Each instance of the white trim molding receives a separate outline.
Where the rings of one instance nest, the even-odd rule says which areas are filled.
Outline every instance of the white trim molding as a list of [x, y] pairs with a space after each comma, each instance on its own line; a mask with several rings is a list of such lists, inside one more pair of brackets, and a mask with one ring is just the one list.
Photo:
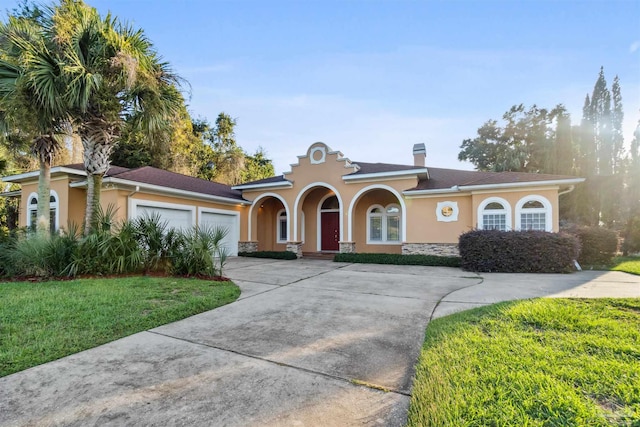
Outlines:
[[[164, 195], [169, 195], [208, 201], [224, 204], [237, 205], [250, 205], [252, 202], [242, 199], [236, 199], [208, 194], [177, 189], [151, 184], [142, 183], [140, 182], [112, 177], [106, 177], [103, 181], [103, 185], [110, 184], [122, 185], [133, 188], [137, 188], [137, 191], [144, 191], [148, 193], [154, 193]], [[68, 184], [71, 188], [83, 188], [87, 185], [87, 181], [79, 181]]]

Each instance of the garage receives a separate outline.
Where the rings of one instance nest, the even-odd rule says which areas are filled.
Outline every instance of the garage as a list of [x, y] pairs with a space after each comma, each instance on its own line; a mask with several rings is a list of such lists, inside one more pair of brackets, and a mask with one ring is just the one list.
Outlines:
[[217, 210], [201, 210], [199, 222], [201, 226], [216, 227], [222, 227], [228, 231], [222, 243], [228, 255], [237, 255], [238, 250], [239, 230], [239, 217], [237, 213], [233, 212], [227, 213]]
[[134, 217], [139, 217], [145, 215], [150, 215], [159, 214], [162, 220], [167, 222], [168, 228], [172, 228], [186, 230], [194, 225], [194, 213], [192, 209], [186, 208], [182, 208], [179, 206], [160, 206], [149, 204], [138, 203], [135, 207]]

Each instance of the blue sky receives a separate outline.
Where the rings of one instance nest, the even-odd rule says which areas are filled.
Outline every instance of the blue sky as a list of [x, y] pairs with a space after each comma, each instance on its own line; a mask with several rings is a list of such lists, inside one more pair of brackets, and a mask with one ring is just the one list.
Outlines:
[[[221, 110], [238, 119], [237, 142], [249, 152], [262, 145], [280, 175], [315, 141], [322, 141], [351, 159], [368, 162], [411, 163], [413, 143], [427, 144], [427, 166], [472, 169], [472, 165], [456, 161], [462, 139], [475, 137], [477, 128], [490, 118], [499, 119], [512, 105], [521, 103], [550, 108], [561, 102], [571, 111], [573, 124], [579, 123], [585, 95], [592, 91], [601, 65], [610, 86], [615, 75], [620, 76], [625, 114], [625, 141], [628, 146], [640, 114], [640, 2], [633, 0], [479, 1], [446, 0], [404, 1], [302, 1], [88, 0], [89, 4], [144, 29], [163, 57], [191, 84], [190, 111], [194, 117], [206, 117], [212, 123]], [[11, 9], [17, 1], [11, 0], [2, 7]]]

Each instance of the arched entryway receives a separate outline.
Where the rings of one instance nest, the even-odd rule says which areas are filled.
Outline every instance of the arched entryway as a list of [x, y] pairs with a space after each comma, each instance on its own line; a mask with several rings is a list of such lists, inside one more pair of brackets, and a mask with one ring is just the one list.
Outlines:
[[344, 211], [341, 196], [334, 187], [325, 183], [315, 183], [309, 185], [301, 190], [296, 199], [294, 207], [297, 217], [294, 221], [294, 236], [300, 239], [303, 253], [328, 252], [339, 252], [344, 233], [342, 220]]
[[338, 199], [335, 194], [328, 193], [318, 204], [319, 215], [318, 216], [319, 222], [317, 227], [319, 235], [319, 250], [323, 252], [335, 252], [339, 251], [340, 233], [340, 208]]
[[250, 212], [250, 230], [249, 232], [251, 240], [257, 242], [257, 250], [262, 251], [284, 251], [289, 240], [290, 226], [290, 211], [284, 200], [278, 195], [273, 194], [269, 195], [265, 195], [255, 200]]

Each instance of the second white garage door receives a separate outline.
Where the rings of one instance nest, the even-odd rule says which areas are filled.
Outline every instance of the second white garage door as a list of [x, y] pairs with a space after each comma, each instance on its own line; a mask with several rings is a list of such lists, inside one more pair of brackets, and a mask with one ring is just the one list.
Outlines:
[[204, 226], [217, 227], [225, 228], [228, 232], [223, 241], [223, 245], [226, 250], [228, 255], [237, 255], [238, 250], [239, 230], [239, 219], [238, 215], [232, 213], [228, 214], [219, 212], [201, 211], [200, 216], [199, 223]]

